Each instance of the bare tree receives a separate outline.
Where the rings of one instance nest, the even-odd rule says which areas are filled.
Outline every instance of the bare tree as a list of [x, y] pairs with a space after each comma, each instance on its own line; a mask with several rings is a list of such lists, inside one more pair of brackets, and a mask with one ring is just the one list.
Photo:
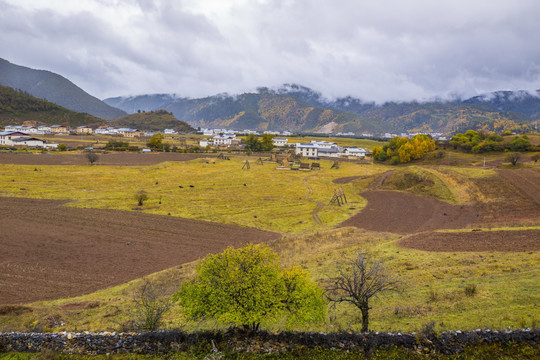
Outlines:
[[170, 309], [172, 303], [170, 296], [165, 296], [163, 290], [159, 288], [156, 284], [147, 280], [135, 293], [134, 297], [135, 305], [135, 325], [138, 329], [143, 330], [153, 331], [158, 329], [162, 322], [163, 315]]
[[514, 166], [515, 166], [521, 157], [521, 154], [516, 152], [517, 153], [512, 153], [507, 156], [507, 160]]
[[367, 332], [369, 328], [369, 311], [371, 308], [369, 304], [370, 300], [375, 297], [384, 292], [391, 291], [399, 291], [401, 283], [399, 279], [388, 275], [382, 262], [370, 259], [368, 253], [360, 252], [357, 258], [348, 263], [347, 266], [339, 268], [339, 275], [335, 278], [331, 280], [331, 284], [327, 288], [327, 298], [335, 304], [345, 302], [351, 303], [361, 311], [362, 317], [362, 332]]
[[87, 152], [86, 155], [86, 157], [90, 164], [93, 165], [93, 163], [94, 163], [99, 160], [99, 155], [93, 152]]

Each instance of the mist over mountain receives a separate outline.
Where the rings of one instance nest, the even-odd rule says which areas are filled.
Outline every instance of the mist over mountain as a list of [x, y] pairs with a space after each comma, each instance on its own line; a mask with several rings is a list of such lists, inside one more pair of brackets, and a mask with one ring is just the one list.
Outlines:
[[62, 76], [52, 72], [44, 70], [37, 70], [13, 64], [6, 60], [0, 58], [0, 85], [22, 90], [37, 98], [45, 99], [73, 111], [89, 114], [100, 118], [110, 120], [127, 114], [124, 111], [110, 106], [95, 97], [90, 95], [70, 81]]
[[507, 130], [526, 131], [532, 127], [532, 122], [540, 117], [540, 91], [536, 95], [521, 91], [512, 92], [502, 91], [463, 100], [416, 102], [389, 102], [382, 104], [377, 104], [352, 97], [327, 99], [319, 92], [297, 84], [286, 84], [276, 89], [261, 87], [255, 92], [236, 95], [222, 94], [196, 99], [180, 98], [175, 95], [160, 94], [104, 99], [108, 104], [117, 106], [126, 111], [163, 109], [173, 112], [176, 117], [187, 122], [195, 127], [207, 127], [236, 129], [279, 130], [332, 133], [343, 132], [363, 133], [408, 132], [433, 132], [450, 133], [473, 129], [491, 131], [502, 131]]

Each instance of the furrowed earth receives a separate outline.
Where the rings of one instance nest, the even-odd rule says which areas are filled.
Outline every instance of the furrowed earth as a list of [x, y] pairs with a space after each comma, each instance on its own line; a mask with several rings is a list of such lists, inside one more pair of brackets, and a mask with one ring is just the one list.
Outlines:
[[61, 201], [0, 197], [0, 275], [0, 304], [28, 303], [36, 301], [75, 296], [120, 284], [152, 273], [195, 260], [210, 253], [217, 253], [229, 246], [237, 247], [249, 242], [270, 241], [279, 238], [280, 234], [223, 224], [133, 212], [93, 209], [82, 209], [67, 207]]

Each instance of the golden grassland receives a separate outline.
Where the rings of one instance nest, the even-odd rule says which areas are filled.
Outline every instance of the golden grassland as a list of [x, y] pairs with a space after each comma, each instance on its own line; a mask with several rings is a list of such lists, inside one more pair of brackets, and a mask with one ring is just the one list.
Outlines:
[[[332, 183], [332, 178], [355, 175], [359, 173], [371, 175], [384, 170], [382, 166], [361, 165], [354, 163], [342, 163], [339, 170], [331, 169], [332, 161], [321, 161], [321, 170], [307, 171], [296, 171], [276, 170], [276, 164], [268, 162], [258, 166], [254, 158], [235, 158], [227, 161], [213, 158], [184, 162], [168, 162], [153, 166], [48, 166], [0, 165], [0, 196], [7, 196], [67, 200], [75, 200], [67, 206], [124, 210], [128, 211], [133, 209], [154, 214], [175, 216], [213, 221], [288, 233], [299, 233], [330, 228], [345, 220], [364, 206], [365, 201], [350, 184], [338, 185]], [[348, 198], [348, 206], [327, 206], [337, 187], [342, 187]], [[146, 191], [148, 199], [141, 208], [133, 198], [138, 191]], [[325, 205], [318, 214], [324, 225], [319, 225], [313, 221], [312, 215], [317, 208], [318, 202]], [[243, 171], [242, 167], [246, 159], [250, 160], [250, 169]]]
[[[413, 331], [432, 320], [436, 322], [437, 329], [516, 328], [537, 327], [540, 316], [540, 254], [535, 252], [430, 252], [402, 248], [397, 244], [403, 235], [369, 232], [352, 228], [333, 229], [336, 225], [361, 209], [367, 203], [358, 193], [366, 188], [370, 180], [394, 167], [343, 162], [339, 169], [330, 169], [331, 161], [320, 160], [322, 169], [309, 172], [275, 170], [275, 164], [256, 165], [251, 156], [251, 170], [240, 169], [247, 157], [223, 161], [213, 158], [177, 163], [164, 163], [153, 166], [39, 166], [7, 165], [0, 165], [0, 196], [11, 196], [52, 199], [73, 200], [68, 206], [117, 209], [130, 211], [137, 207], [133, 195], [142, 189], [148, 193], [150, 199], [137, 211], [221, 222], [281, 232], [285, 236], [270, 245], [279, 253], [283, 266], [297, 265], [309, 270], [313, 279], [323, 285], [338, 272], [336, 267], [362, 250], [385, 262], [389, 271], [400, 276], [403, 281], [403, 292], [386, 295], [373, 302], [370, 327], [376, 331]], [[145, 279], [139, 279], [122, 285], [79, 297], [29, 304], [30, 312], [21, 307], [18, 315], [0, 316], [0, 330], [125, 330], [133, 316], [133, 293]], [[475, 183], [475, 179], [496, 175], [492, 170], [441, 165], [417, 166], [399, 166], [397, 170], [429, 177], [433, 183], [429, 191], [431, 196], [453, 203], [490, 200]], [[359, 311], [346, 305], [328, 309], [328, 316], [325, 324], [300, 327], [294, 329], [324, 331], [360, 330]], [[189, 263], [147, 276], [162, 286], [164, 294], [172, 294], [181, 282], [193, 274], [195, 263]], [[214, 322], [192, 323], [183, 319], [176, 304], [166, 318], [166, 327], [190, 330], [219, 327]], [[328, 203], [336, 187], [343, 187], [349, 201], [346, 207], [329, 206]], [[332, 184], [332, 179], [347, 176], [361, 176], [365, 177], [343, 185]], [[316, 224], [312, 216], [319, 203], [326, 205], [318, 213], [323, 225]], [[475, 286], [476, 292], [471, 296], [465, 295], [466, 286]], [[273, 330], [286, 329], [283, 323], [269, 328]]]

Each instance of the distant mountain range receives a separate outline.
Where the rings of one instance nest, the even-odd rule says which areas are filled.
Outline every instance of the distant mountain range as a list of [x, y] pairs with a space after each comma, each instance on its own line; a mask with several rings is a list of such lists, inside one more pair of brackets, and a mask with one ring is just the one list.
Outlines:
[[37, 98], [45, 99], [73, 111], [89, 114], [100, 118], [109, 120], [126, 115], [126, 112], [108, 105], [95, 97], [90, 95], [67, 79], [53, 72], [42, 70], [37, 70], [13, 64], [5, 60], [0, 58], [0, 85], [7, 86], [15, 89], [22, 90]]
[[256, 92], [237, 95], [222, 94], [205, 98], [191, 99], [165, 94], [110, 98], [103, 100], [109, 104], [118, 107], [128, 112], [163, 109], [173, 112], [176, 117], [185, 121], [195, 127], [226, 128], [234, 129], [281, 130], [331, 133], [344, 132], [365, 133], [404, 132], [431, 132], [452, 133], [471, 129], [495, 131], [514, 130], [531, 130], [534, 121], [540, 118], [540, 90], [533, 94], [522, 91], [501, 91], [465, 100], [418, 102], [390, 102], [383, 104], [368, 103], [352, 97], [327, 100], [319, 93], [303, 86], [287, 84], [276, 90], [261, 87]]
[[[157, 94], [109, 98], [102, 101], [88, 94], [65, 78], [52, 72], [32, 69], [12, 64], [0, 58], [0, 85], [22, 90], [36, 97], [48, 100], [71, 110], [89, 114], [107, 120], [121, 118], [130, 113], [163, 110], [173, 113], [175, 118], [182, 120], [195, 127], [284, 131], [334, 133], [342, 132], [365, 133], [438, 132], [448, 134], [471, 129], [502, 132], [506, 130], [531, 131], [540, 117], [540, 90], [532, 93], [521, 91], [499, 91], [464, 100], [417, 102], [392, 102], [377, 104], [350, 97], [328, 100], [317, 91], [295, 84], [287, 84], [277, 89], [260, 88], [253, 92], [236, 95], [222, 94], [203, 98], [193, 99], [172, 94]], [[145, 117], [138, 116], [135, 123], [134, 118], [124, 119], [122, 123], [132, 122], [142, 129], [155, 127], [157, 120], [146, 120], [153, 123], [145, 127]], [[172, 119], [162, 119], [166, 124]]]

